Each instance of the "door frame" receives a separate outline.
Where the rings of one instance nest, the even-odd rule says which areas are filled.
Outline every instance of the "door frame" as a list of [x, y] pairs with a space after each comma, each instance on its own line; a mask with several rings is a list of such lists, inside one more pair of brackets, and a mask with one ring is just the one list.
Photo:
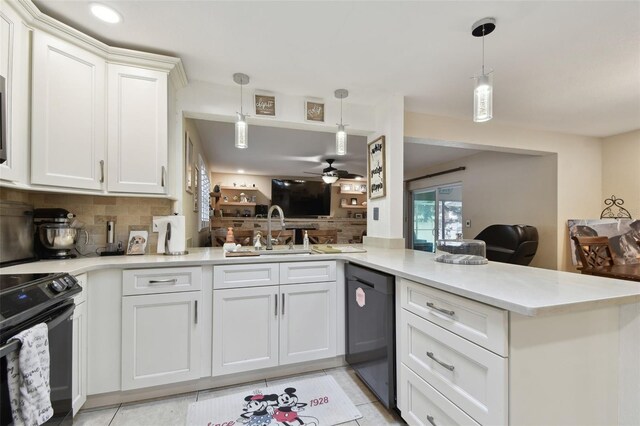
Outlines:
[[[409, 243], [410, 249], [414, 249], [414, 217], [413, 213], [414, 209], [414, 194], [435, 191], [435, 214], [434, 229], [435, 233], [434, 238], [434, 243], [438, 238], [439, 228], [438, 224], [439, 206], [440, 199], [439, 194], [440, 189], [448, 188], [458, 186], [461, 188], [461, 203], [462, 201], [462, 195], [463, 181], [458, 181], [449, 183], [408, 190], [408, 209], [409, 209], [407, 217], [408, 223], [408, 232], [407, 239]], [[434, 245], [434, 252], [435, 250], [435, 243]]]

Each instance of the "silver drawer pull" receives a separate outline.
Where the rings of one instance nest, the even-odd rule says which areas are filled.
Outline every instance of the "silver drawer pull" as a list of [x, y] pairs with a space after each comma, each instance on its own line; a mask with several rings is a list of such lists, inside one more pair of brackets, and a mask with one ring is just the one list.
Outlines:
[[151, 280], [150, 279], [149, 284], [167, 284], [171, 283], [176, 284], [177, 282], [177, 278], [172, 278], [174, 279], [155, 280]]
[[426, 303], [427, 306], [428, 307], [442, 313], [452, 317], [455, 315], [455, 311], [443, 309], [438, 307], [434, 304], [430, 302]]
[[439, 360], [434, 356], [433, 352], [426, 352], [426, 355], [433, 360], [443, 367], [451, 371], [454, 371], [455, 367], [452, 365], [447, 364]]
[[434, 426], [437, 426], [435, 422], [435, 420], [433, 416], [428, 415], [427, 418], [428, 422]]

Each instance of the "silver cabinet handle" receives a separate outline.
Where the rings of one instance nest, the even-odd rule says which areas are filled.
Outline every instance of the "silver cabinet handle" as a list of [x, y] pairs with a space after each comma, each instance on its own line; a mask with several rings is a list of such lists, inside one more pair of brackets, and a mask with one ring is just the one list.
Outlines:
[[276, 294], [274, 295], [275, 305], [275, 311], [274, 313], [277, 318], [278, 314], [278, 295]]
[[199, 301], [195, 300], [194, 319], [194, 323], [197, 324], [198, 324], [198, 302]]
[[104, 173], [104, 160], [100, 160], [100, 166], [101, 174], [100, 183], [104, 183], [105, 176]]
[[428, 415], [427, 418], [428, 422], [434, 426], [437, 426], [435, 422], [435, 420], [433, 416]]
[[165, 166], [162, 166], [161, 171], [161, 186], [164, 187], [165, 187], [165, 178], [166, 170]]
[[174, 279], [155, 280], [151, 280], [150, 279], [149, 284], [166, 284], [171, 283], [176, 284], [177, 282], [177, 278], [172, 278]]
[[442, 313], [452, 317], [455, 315], [455, 311], [445, 309], [437, 307], [434, 303], [429, 302], [425, 304], [428, 306], [426, 307], [428, 307]]
[[285, 295], [283, 292], [282, 297], [282, 314], [284, 317], [285, 311]]
[[450, 371], [454, 371], [455, 367], [452, 365], [447, 364], [439, 360], [434, 356], [433, 352], [426, 352], [426, 355], [433, 360], [443, 367], [449, 370]]

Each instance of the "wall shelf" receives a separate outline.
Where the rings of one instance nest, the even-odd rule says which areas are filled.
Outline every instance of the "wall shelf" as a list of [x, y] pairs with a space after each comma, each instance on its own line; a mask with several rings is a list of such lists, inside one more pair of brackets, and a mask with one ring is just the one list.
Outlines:
[[251, 207], [256, 206], [256, 203], [250, 202], [220, 202], [219, 205], [222, 206], [226, 205], [231, 206], [242, 206]]
[[359, 195], [363, 195], [367, 194], [365, 192], [355, 191], [344, 191], [340, 190], [340, 194], [344, 194]]
[[258, 188], [256, 187], [252, 187], [226, 186], [221, 186], [220, 189], [223, 190], [228, 190], [247, 191], [258, 191]]
[[367, 206], [358, 205], [342, 204], [339, 206], [344, 209], [367, 209]]

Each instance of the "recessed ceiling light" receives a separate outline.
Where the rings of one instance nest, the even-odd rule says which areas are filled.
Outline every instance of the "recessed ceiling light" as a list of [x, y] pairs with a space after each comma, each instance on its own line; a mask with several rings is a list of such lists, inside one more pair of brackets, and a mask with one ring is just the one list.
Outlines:
[[121, 15], [112, 8], [108, 6], [98, 3], [91, 3], [90, 8], [91, 12], [99, 19], [105, 22], [110, 23], [119, 23], [122, 19]]
[[241, 173], [245, 173], [245, 170], [241, 169], [238, 169], [237, 172], [238, 173], [243, 174]]

